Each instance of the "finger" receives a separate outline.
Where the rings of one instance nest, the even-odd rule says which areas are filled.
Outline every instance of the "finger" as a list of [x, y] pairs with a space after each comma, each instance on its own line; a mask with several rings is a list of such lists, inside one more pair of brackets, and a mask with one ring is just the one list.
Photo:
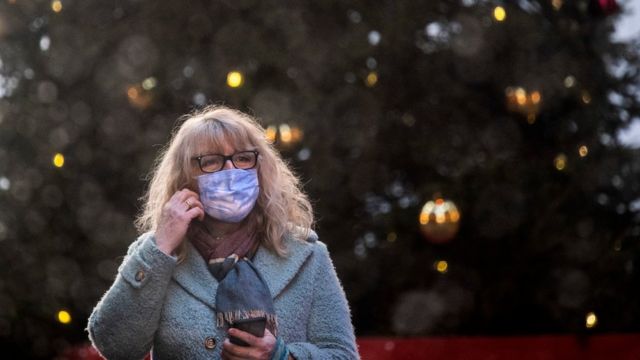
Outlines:
[[187, 188], [183, 188], [181, 191], [182, 194], [186, 197], [194, 197], [197, 199], [199, 198], [199, 194]]
[[223, 343], [223, 351], [225, 351], [230, 355], [234, 357], [243, 358], [249, 357], [251, 352], [251, 348], [249, 347], [237, 345], [231, 343], [229, 338], [227, 338]]
[[223, 351], [222, 354], [222, 358], [226, 360], [244, 360], [249, 359], [244, 357], [235, 356], [227, 352]]
[[192, 208], [194, 207], [198, 207], [204, 210], [204, 206], [198, 199], [193, 197], [190, 197], [185, 200], [185, 203], [191, 207]]
[[187, 199], [189, 200], [191, 204], [191, 208], [195, 208], [196, 207], [201, 209], [202, 211], [202, 215], [198, 217], [200, 221], [201, 220], [204, 220], [205, 215], [205, 211], [204, 206], [199, 200], [192, 198]]
[[192, 191], [188, 189], [185, 188], [183, 189], [175, 192], [172, 196], [170, 200], [171, 201], [175, 203], [180, 203], [185, 201], [188, 197], [193, 196], [197, 198], [198, 198], [198, 195]]
[[201, 219], [203, 219], [205, 214], [203, 209], [199, 207], [194, 207], [188, 210], [187, 210], [186, 214], [189, 219], [193, 219], [197, 217]]
[[193, 197], [187, 197], [182, 203], [183, 206], [184, 204], [184, 210], [187, 211], [196, 206], [194, 203], [195, 203], [195, 201]]
[[226, 351], [223, 346], [223, 349], [221, 353], [221, 358], [225, 360], [236, 360], [240, 359], [240, 358], [231, 354], [227, 351]]
[[256, 346], [260, 339], [252, 334], [238, 329], [236, 328], [230, 328], [228, 332], [230, 336], [233, 336], [248, 343], [251, 346]]
[[246, 357], [238, 356], [234, 355], [223, 349], [222, 354], [221, 352], [222, 358], [222, 359], [229, 360], [239, 360], [254, 359], [250, 357]]
[[187, 189], [184, 189], [177, 192], [171, 197], [169, 201], [171, 207], [179, 209], [184, 209], [186, 205], [186, 209], [193, 207], [193, 205], [196, 200], [199, 201], [199, 195]]
[[190, 210], [193, 206], [189, 204], [191, 202], [187, 199], [186, 201], [179, 201], [176, 199], [172, 199], [171, 201], [167, 203], [167, 205], [171, 210], [175, 212], [179, 215]]

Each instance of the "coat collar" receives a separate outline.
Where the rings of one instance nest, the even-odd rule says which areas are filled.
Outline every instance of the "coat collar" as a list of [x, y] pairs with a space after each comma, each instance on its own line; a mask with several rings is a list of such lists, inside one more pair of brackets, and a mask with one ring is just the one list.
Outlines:
[[[305, 242], [293, 239], [289, 236], [285, 236], [285, 242], [289, 256], [283, 258], [261, 245], [252, 262], [265, 280], [274, 299], [280, 294], [289, 282], [293, 279], [312, 251], [312, 243], [318, 238], [314, 234]], [[172, 277], [189, 293], [210, 307], [215, 310], [215, 302], [218, 283], [208, 270], [205, 261], [192, 244], [187, 241], [187, 250], [185, 260], [177, 266]]]
[[313, 250], [313, 246], [310, 242], [315, 242], [315, 237], [307, 239], [307, 241], [296, 240], [287, 235], [284, 242], [288, 252], [287, 257], [281, 257], [261, 245], [253, 260], [254, 264], [266, 282], [274, 299], [278, 296], [295, 276], [298, 272], [300, 268], [305, 262]]

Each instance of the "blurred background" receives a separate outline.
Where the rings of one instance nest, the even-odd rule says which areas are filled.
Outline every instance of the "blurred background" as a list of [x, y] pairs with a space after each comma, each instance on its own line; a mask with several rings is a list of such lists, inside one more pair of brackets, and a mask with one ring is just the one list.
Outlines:
[[349, 300], [358, 337], [408, 338], [561, 334], [581, 336], [640, 332], [640, 157], [640, 5], [638, 0], [524, 0], [342, 1], [284, 2], [268, 0], [185, 1], [5, 0], [0, 5], [0, 349], [19, 358], [53, 358], [88, 342], [84, 329], [91, 310], [112, 282], [127, 247], [137, 236], [133, 223], [153, 160], [183, 113], [208, 104], [225, 104], [257, 116], [272, 141], [299, 174], [314, 204], [320, 238], [328, 245]]

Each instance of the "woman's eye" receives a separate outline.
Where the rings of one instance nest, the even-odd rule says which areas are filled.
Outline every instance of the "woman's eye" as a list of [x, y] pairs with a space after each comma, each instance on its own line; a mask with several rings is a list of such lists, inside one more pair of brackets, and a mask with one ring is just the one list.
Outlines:
[[218, 166], [221, 162], [221, 160], [219, 158], [215, 157], [203, 157], [201, 161], [203, 167], [213, 167]]

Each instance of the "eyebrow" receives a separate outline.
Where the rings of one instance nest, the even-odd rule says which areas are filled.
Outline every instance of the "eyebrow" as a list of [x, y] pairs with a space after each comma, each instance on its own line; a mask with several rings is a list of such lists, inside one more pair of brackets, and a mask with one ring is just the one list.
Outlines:
[[237, 150], [231, 154], [227, 155], [221, 152], [209, 152], [199, 153], [199, 154], [192, 157], [192, 158], [196, 158], [201, 156], [212, 155], [216, 155], [229, 156], [233, 155], [237, 153], [249, 151], [257, 151], [257, 148], [255, 147], [250, 147], [252, 148], [241, 150]]

